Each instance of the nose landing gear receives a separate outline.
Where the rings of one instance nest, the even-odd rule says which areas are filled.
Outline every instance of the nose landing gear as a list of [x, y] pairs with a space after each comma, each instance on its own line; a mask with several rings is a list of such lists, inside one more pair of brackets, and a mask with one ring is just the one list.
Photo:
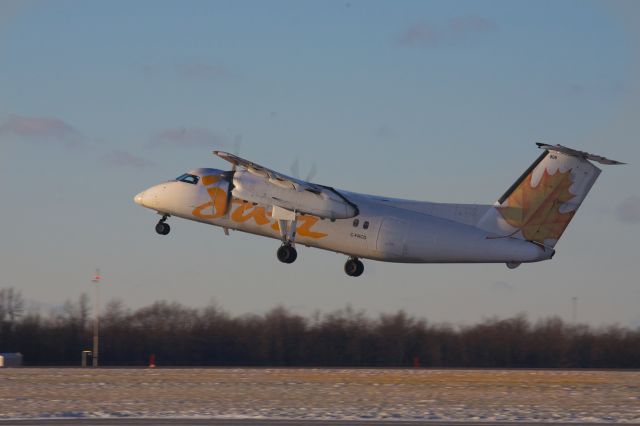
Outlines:
[[297, 252], [295, 248], [290, 244], [284, 243], [277, 251], [277, 257], [281, 262], [289, 264], [293, 263], [297, 257]]
[[354, 257], [350, 257], [346, 262], [344, 268], [346, 274], [353, 277], [361, 276], [364, 270], [364, 266], [362, 262], [358, 259]]
[[165, 235], [169, 234], [170, 230], [170, 226], [166, 222], [167, 218], [168, 219], [169, 215], [163, 215], [162, 217], [156, 225], [155, 228], [156, 232], [161, 235]]

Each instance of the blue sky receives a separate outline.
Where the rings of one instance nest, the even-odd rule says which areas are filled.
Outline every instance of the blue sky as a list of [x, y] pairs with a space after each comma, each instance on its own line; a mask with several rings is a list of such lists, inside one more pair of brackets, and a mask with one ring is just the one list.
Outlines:
[[[103, 269], [105, 298], [121, 298], [134, 308], [163, 298], [199, 307], [213, 300], [234, 313], [263, 312], [279, 303], [303, 314], [352, 305], [374, 314], [402, 309], [430, 320], [469, 323], [486, 317], [527, 312], [529, 316], [570, 315], [571, 296], [579, 297], [579, 319], [593, 323], [640, 324], [640, 300], [638, 240], [640, 226], [639, 118], [640, 114], [638, 7], [637, 2], [546, 1], [429, 2], [425, 1], [204, 1], [22, 2], [0, 2], [0, 167], [3, 228], [0, 241], [0, 287], [15, 286], [29, 299], [52, 307], [91, 289], [89, 280], [95, 266]], [[131, 201], [137, 191], [196, 167], [227, 167], [209, 153], [214, 149], [228, 150], [286, 173], [297, 157], [303, 175], [316, 163], [317, 182], [351, 190], [420, 200], [492, 203], [538, 155], [534, 142], [559, 143], [631, 163], [628, 167], [607, 167], [564, 236], [554, 260], [509, 271], [502, 265], [398, 265], [367, 262], [365, 276], [356, 281], [343, 275], [341, 255], [302, 248], [298, 262], [287, 267], [274, 259], [277, 242], [241, 234], [225, 237], [219, 229], [175, 219], [167, 239], [153, 233], [156, 216]]]

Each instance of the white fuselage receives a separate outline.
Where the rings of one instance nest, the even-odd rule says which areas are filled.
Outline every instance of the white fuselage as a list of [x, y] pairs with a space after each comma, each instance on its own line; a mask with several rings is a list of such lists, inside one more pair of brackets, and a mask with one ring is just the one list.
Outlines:
[[[308, 214], [301, 214], [298, 219], [295, 243], [346, 254], [350, 256], [391, 262], [414, 263], [505, 263], [515, 264], [545, 260], [553, 256], [553, 250], [525, 240], [493, 234], [474, 226], [490, 206], [455, 204], [441, 204], [392, 199], [342, 191], [338, 191], [357, 207], [358, 215], [348, 219], [324, 219]], [[151, 187], [136, 196], [135, 202], [160, 213], [231, 229], [281, 240], [277, 221], [270, 216], [272, 207], [267, 204], [228, 196], [228, 182], [213, 180], [207, 182], [201, 178], [197, 185], [175, 180]], [[220, 174], [218, 169], [199, 169], [194, 172], [201, 176]]]

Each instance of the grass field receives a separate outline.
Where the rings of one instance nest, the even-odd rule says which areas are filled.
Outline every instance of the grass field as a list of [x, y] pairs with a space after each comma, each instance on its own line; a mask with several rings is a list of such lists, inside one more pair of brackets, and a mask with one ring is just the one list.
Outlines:
[[218, 417], [336, 419], [469, 420], [508, 421], [640, 422], [640, 372], [535, 370], [331, 369], [91, 369], [23, 368], [0, 370], [0, 418], [145, 416], [162, 417]]

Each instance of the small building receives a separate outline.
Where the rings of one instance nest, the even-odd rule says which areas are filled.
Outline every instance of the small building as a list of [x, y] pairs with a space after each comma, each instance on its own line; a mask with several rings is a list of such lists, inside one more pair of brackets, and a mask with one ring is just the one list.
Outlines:
[[18, 367], [22, 366], [23, 356], [20, 352], [16, 353], [0, 353], [0, 368], [9, 367]]

